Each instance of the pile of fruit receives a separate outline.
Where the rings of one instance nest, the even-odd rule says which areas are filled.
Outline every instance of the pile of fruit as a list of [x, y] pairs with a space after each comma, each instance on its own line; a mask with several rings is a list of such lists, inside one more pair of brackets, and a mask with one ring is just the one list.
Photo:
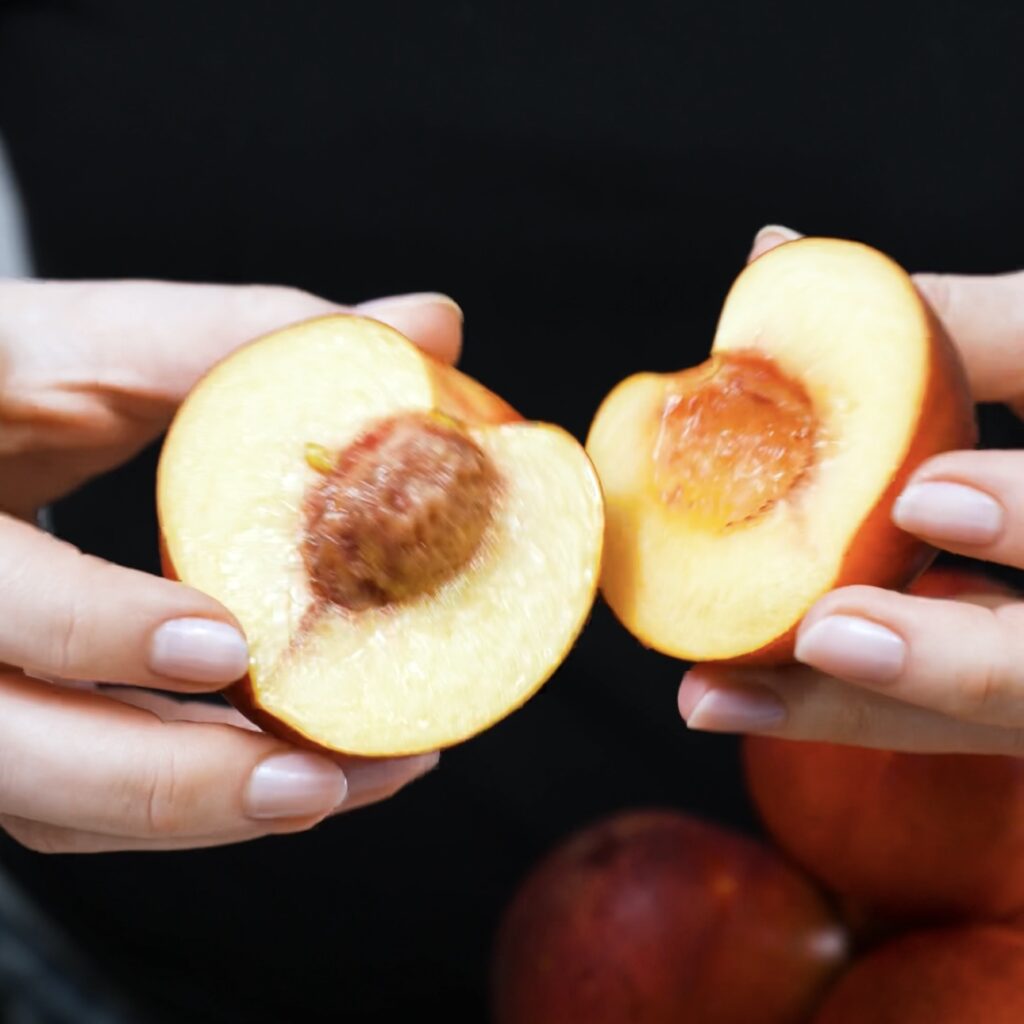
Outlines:
[[[745, 267], [726, 298], [708, 361], [676, 373], [636, 373], [614, 387], [597, 411], [585, 446], [558, 426], [525, 420], [499, 396], [376, 320], [340, 314], [293, 325], [239, 349], [200, 380], [175, 417], [162, 452], [157, 493], [165, 573], [216, 597], [235, 615], [249, 639], [250, 669], [227, 696], [264, 730], [332, 756], [388, 757], [447, 748], [481, 733], [529, 701], [565, 658], [588, 619], [598, 587], [619, 621], [645, 645], [685, 661], [778, 664], [792, 660], [796, 627], [819, 597], [847, 583], [904, 589], [936, 553], [892, 522], [891, 508], [913, 471], [934, 454], [976, 443], [973, 403], [958, 352], [904, 270], [874, 248], [838, 239], [804, 238], [774, 248]], [[751, 792], [776, 847], [670, 812], [627, 814], [576, 837], [542, 864], [513, 903], [499, 937], [494, 976], [495, 1024], [787, 1024], [1024, 1022], [1024, 936], [1011, 923], [1024, 906], [1024, 769], [1013, 759], [917, 756], [755, 739], [745, 747]]]
[[[620, 814], [571, 837], [545, 859], [524, 882], [506, 911], [494, 952], [492, 995], [494, 1024], [1021, 1024], [1024, 1013], [1024, 761], [1009, 757], [913, 754], [749, 736], [742, 749], [749, 790], [771, 840], [745, 837], [674, 811], [639, 811]], [[997, 584], [971, 573], [937, 569], [923, 577], [914, 590], [936, 596], [1005, 591]]]

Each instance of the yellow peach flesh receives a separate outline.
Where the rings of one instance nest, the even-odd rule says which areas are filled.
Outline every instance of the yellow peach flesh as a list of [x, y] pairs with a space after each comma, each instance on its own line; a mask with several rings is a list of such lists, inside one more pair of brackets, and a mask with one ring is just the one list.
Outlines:
[[[561, 662], [590, 611], [599, 571], [603, 533], [603, 504], [595, 472], [577, 441], [556, 426], [508, 420], [510, 411], [477, 383], [432, 362], [393, 330], [373, 321], [341, 316], [304, 323], [257, 341], [218, 366], [193, 390], [168, 433], [158, 474], [158, 506], [167, 556], [179, 578], [220, 600], [239, 618], [250, 643], [252, 697], [263, 713], [324, 748], [369, 756], [407, 754], [449, 746], [482, 730], [528, 699]], [[470, 564], [427, 593], [361, 612], [319, 608], [302, 555], [304, 497], [330, 459], [324, 453], [343, 451], [371, 424], [395, 415], [439, 412], [459, 417], [479, 413], [483, 423], [466, 425], [467, 433], [492, 462], [502, 483], [486, 533]]]

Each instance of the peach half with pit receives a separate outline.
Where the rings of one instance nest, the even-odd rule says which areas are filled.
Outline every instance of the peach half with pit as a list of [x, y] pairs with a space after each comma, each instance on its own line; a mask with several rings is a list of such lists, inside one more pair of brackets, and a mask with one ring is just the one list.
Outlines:
[[646, 645], [683, 660], [777, 663], [791, 660], [796, 626], [810, 606], [828, 590], [852, 583], [901, 589], [929, 564], [935, 552], [891, 523], [891, 505], [916, 467], [936, 452], [972, 446], [976, 438], [973, 408], [959, 354], [905, 271], [878, 250], [846, 240], [810, 237], [784, 243], [745, 267], [726, 297], [708, 362], [677, 373], [639, 373], [623, 381], [606, 397], [593, 422], [586, 445], [606, 492], [607, 532], [601, 591], [624, 625]]
[[303, 322], [256, 340], [219, 363], [190, 392], [171, 425], [161, 453], [158, 476], [158, 508], [166, 572], [220, 600], [238, 619], [250, 643], [250, 672], [226, 695], [259, 726], [305, 745], [354, 755], [393, 756], [439, 749], [467, 739], [500, 720], [531, 697], [562, 662], [588, 615], [596, 592], [603, 541], [603, 501], [596, 474], [580, 443], [558, 426], [522, 420], [509, 405], [469, 377], [430, 358], [397, 332], [372, 319], [340, 314]]

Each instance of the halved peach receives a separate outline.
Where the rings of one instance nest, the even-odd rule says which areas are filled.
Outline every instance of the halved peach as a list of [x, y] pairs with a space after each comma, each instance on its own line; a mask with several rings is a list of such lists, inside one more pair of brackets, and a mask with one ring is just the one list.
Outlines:
[[608, 526], [601, 592], [622, 622], [647, 645], [682, 659], [779, 662], [791, 659], [795, 629], [807, 609], [829, 589], [858, 582], [900, 589], [927, 565], [934, 552], [890, 523], [891, 504], [916, 466], [936, 452], [973, 445], [976, 437], [972, 404], [957, 351], [905, 272], [889, 258], [865, 245], [836, 239], [806, 238], [782, 245], [754, 261], [739, 276], [726, 299], [708, 362], [675, 374], [640, 373], [623, 381], [604, 399], [586, 442], [606, 492]]
[[216, 366], [191, 392], [173, 422], [162, 452], [158, 477], [158, 505], [167, 571], [218, 599], [239, 618], [251, 647], [251, 671], [228, 695], [252, 720], [276, 733], [316, 747], [366, 756], [409, 754], [448, 746], [480, 732], [526, 701], [562, 661], [589, 613], [596, 590], [603, 536], [603, 501], [595, 472], [580, 444], [559, 427], [522, 421], [508, 405], [472, 379], [429, 358], [391, 328], [363, 317], [339, 315], [308, 321], [255, 341]]

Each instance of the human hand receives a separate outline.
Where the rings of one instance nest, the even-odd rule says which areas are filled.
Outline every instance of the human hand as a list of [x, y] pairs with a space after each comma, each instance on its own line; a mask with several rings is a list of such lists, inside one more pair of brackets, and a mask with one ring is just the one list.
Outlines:
[[[795, 653], [800, 667], [774, 670], [697, 665], [686, 674], [679, 691], [679, 710], [691, 729], [761, 733], [795, 739], [811, 739], [903, 750], [1021, 754], [1024, 750], [1024, 602], [999, 596], [949, 600], [906, 595], [871, 587], [855, 586], [832, 591], [811, 608], [799, 627]], [[896, 525], [947, 551], [1024, 569], [1024, 453], [1016, 451], [963, 451], [939, 454], [923, 463], [910, 479], [891, 513]], [[916, 274], [915, 284], [940, 318], [963, 356], [975, 400], [1004, 403], [1024, 414], [1024, 272], [994, 276]], [[749, 260], [798, 235], [787, 228], [769, 227], [758, 233]]]
[[[31, 525], [37, 509], [132, 455], [164, 431], [179, 402], [204, 371], [241, 343], [291, 322], [344, 308], [292, 288], [133, 283], [2, 281], [0, 285], [0, 580], [0, 826], [26, 846], [44, 852], [175, 849], [216, 845], [309, 828], [327, 816], [388, 797], [436, 764], [437, 754], [391, 760], [333, 759], [299, 750], [264, 734], [230, 708], [179, 700], [153, 691], [192, 693], [221, 688], [246, 673], [249, 653], [237, 622], [222, 605], [185, 585], [96, 560]], [[452, 301], [436, 294], [377, 299], [357, 311], [387, 321], [441, 360], [455, 361], [461, 345], [461, 313]]]

